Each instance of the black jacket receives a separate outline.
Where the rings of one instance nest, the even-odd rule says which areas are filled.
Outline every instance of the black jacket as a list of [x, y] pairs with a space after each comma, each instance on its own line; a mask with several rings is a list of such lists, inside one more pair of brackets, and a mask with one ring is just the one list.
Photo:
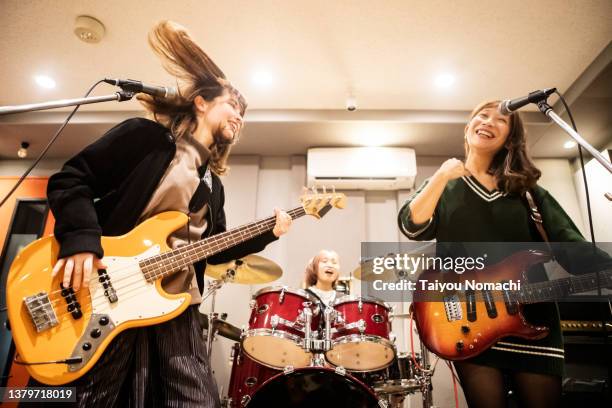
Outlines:
[[[122, 235], [134, 228], [176, 152], [175, 140], [170, 131], [158, 123], [143, 118], [133, 118], [125, 121], [115, 126], [99, 139], [65, 163], [61, 170], [49, 179], [47, 191], [49, 205], [56, 219], [54, 234], [60, 245], [59, 259], [81, 252], [93, 252], [99, 257], [104, 256], [100, 241], [101, 235], [110, 236]], [[224, 209], [224, 190], [220, 178], [213, 173], [213, 189], [209, 204], [208, 225], [203, 237], [226, 231], [226, 221]], [[270, 231], [209, 258], [208, 262], [215, 264], [227, 262], [261, 250], [277, 238]], [[197, 270], [206, 266], [202, 263]]]

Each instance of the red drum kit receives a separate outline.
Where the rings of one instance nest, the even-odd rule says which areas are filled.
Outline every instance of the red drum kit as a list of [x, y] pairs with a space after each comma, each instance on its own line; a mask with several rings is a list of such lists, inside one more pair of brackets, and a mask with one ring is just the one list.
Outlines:
[[[232, 352], [232, 367], [228, 393], [222, 403], [227, 408], [296, 407], [313, 407], [344, 406], [353, 408], [368, 407], [401, 407], [406, 395], [421, 391], [424, 400], [430, 400], [431, 378], [427, 356], [413, 358], [397, 352], [392, 327], [393, 313], [391, 307], [379, 299], [355, 296], [342, 296], [326, 307], [309, 291], [281, 286], [270, 286], [256, 292], [250, 303], [251, 312], [248, 325], [242, 329], [239, 343], [234, 344]], [[213, 331], [218, 327], [230, 333], [226, 322], [211, 320]]]

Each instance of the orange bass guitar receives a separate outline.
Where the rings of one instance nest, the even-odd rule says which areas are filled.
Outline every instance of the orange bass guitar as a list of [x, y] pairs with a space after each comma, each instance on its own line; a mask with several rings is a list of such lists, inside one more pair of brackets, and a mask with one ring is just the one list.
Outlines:
[[[65, 384], [82, 376], [96, 363], [114, 337], [125, 329], [159, 324], [176, 317], [190, 305], [191, 296], [186, 293], [173, 295], [165, 292], [161, 285], [162, 279], [192, 264], [273, 229], [276, 217], [266, 218], [173, 250], [166, 245], [168, 235], [187, 224], [187, 217], [179, 212], [164, 212], [145, 221], [123, 236], [101, 238], [105, 254], [103, 261], [107, 269], [98, 271], [97, 279], [92, 279], [88, 288], [75, 292], [60, 287], [61, 274], [52, 279], [51, 274], [60, 247], [52, 235], [33, 242], [21, 251], [11, 266], [7, 282], [7, 308], [19, 363], [25, 364], [31, 376], [43, 383], [51, 385]], [[305, 194], [301, 198], [302, 205], [288, 212], [293, 219], [308, 214], [319, 218], [333, 207], [343, 208], [345, 204], [344, 194]]]
[[468, 290], [445, 293], [435, 301], [416, 301], [420, 299], [432, 298], [431, 293], [423, 291], [420, 285], [416, 286], [412, 311], [421, 339], [428, 349], [446, 360], [463, 360], [476, 356], [495, 344], [500, 339], [507, 336], [516, 336], [533, 340], [544, 338], [550, 330], [546, 327], [531, 325], [522, 314], [523, 305], [538, 302], [554, 301], [566, 296], [595, 289], [599, 286], [604, 287], [612, 286], [612, 270], [532, 284], [527, 283], [524, 274], [531, 266], [548, 261], [551, 256], [541, 251], [530, 250], [519, 252], [496, 264], [479, 271], [467, 271], [461, 275], [426, 271], [418, 279], [433, 282], [448, 281], [448, 276], [452, 275], [453, 282], [465, 289], [465, 281], [495, 283], [521, 282], [520, 290], [472, 290], [471, 285]]

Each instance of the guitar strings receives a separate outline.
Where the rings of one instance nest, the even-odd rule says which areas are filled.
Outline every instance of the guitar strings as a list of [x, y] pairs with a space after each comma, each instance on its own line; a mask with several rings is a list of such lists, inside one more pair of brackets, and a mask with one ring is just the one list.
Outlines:
[[[157, 279], [157, 271], [143, 271], [144, 268], [155, 266], [158, 271], [164, 270], [160, 276], [166, 275], [168, 270], [167, 266], [163, 265], [170, 259], [164, 258], [154, 264], [141, 267], [142, 262], [165, 255], [167, 256], [170, 252], [177, 252], [170, 257], [176, 257], [191, 252], [196, 252], [202, 249], [204, 241], [211, 241], [207, 244], [214, 251], [205, 255], [204, 258], [219, 252], [218, 249], [222, 250], [228, 248], [227, 244], [230, 236], [240, 233], [240, 237], [236, 236], [232, 237], [233, 246], [241, 242], [247, 241], [243, 237], [244, 233], [251, 234], [256, 231], [258, 233], [246, 239], [249, 239], [262, 233], [269, 231], [269, 227], [274, 225], [275, 217], [269, 217], [259, 221], [253, 222], [200, 241], [193, 243], [189, 249], [187, 245], [174, 250], [151, 256], [138, 262], [138, 273], [127, 274], [117, 279], [111, 280], [111, 283], [116, 292], [127, 287], [137, 285], [142, 285], [142, 280], [138, 279], [126, 285], [115, 285], [118, 283], [135, 277], [144, 276], [148, 283], [154, 284]], [[63, 289], [59, 289], [48, 293], [50, 304], [55, 307], [59, 307], [58, 303], [64, 301], [63, 297], [57, 297], [53, 295], [63, 292]], [[298, 207], [287, 212], [294, 218], [300, 217], [306, 213], [303, 207]], [[135, 267], [135, 262], [113, 270], [113, 275]], [[194, 262], [189, 264], [183, 265], [171, 269], [172, 272], [182, 270]], [[99, 299], [106, 301], [106, 296], [95, 296], [89, 301], [92, 302]], [[146, 275], [152, 272], [155, 272], [153, 281], [149, 281]], [[56, 316], [59, 318], [72, 313], [67, 311]], [[30, 310], [34, 311], [46, 306], [42, 305]], [[85, 293], [83, 296], [91, 298], [91, 293]], [[171, 258], [170, 262], [175, 262]]]
[[[192, 251], [198, 251], [205, 245], [210, 247], [213, 251], [205, 255], [205, 257], [211, 256], [228, 248], [227, 243], [231, 235], [239, 233], [243, 234], [256, 232], [263, 233], [267, 232], [271, 222], [275, 220], [273, 216], [259, 221], [241, 226], [229, 231], [224, 232], [203, 240], [201, 240], [191, 245], [186, 245], [173, 250], [154, 255], [139, 261], [139, 265], [144, 262], [159, 256], [162, 260], [156, 261], [157, 269], [161, 271], [172, 265], [163, 266], [163, 263], [168, 261], [168, 254], [175, 252], [171, 257], [176, 257]], [[135, 264], [129, 264], [113, 270], [113, 273], [118, 273], [122, 271], [133, 267]], [[245, 241], [242, 237], [233, 237], [232, 240], [239, 240], [233, 244], [235, 245]], [[290, 213], [296, 212], [295, 216], [299, 218], [299, 211], [303, 208], [298, 208], [290, 211]], [[112, 279], [111, 283], [119, 282], [123, 279], [131, 277], [128, 275], [113, 281]], [[50, 295], [59, 293], [64, 289], [60, 289], [47, 293]], [[188, 266], [188, 264], [177, 267], [176, 271]], [[143, 266], [145, 268], [155, 266], [155, 264]], [[142, 269], [138, 272], [146, 273]], [[255, 235], [246, 239], [252, 239]], [[260, 231], [261, 226], [265, 229]], [[202, 243], [209, 240], [207, 244]], [[162, 256], [166, 256], [166, 258], [161, 258]], [[162, 275], [166, 273], [162, 272]]]

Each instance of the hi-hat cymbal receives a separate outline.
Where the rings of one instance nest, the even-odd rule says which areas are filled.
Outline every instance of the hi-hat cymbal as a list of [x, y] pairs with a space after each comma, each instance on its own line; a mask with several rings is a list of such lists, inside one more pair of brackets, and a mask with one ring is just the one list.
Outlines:
[[[234, 341], [240, 341], [241, 335], [241, 329], [224, 320], [217, 318], [213, 319], [213, 326], [216, 332], [223, 337], [227, 338]], [[209, 320], [207, 314], [198, 313], [198, 318], [204, 329], [209, 329]]]
[[205, 273], [209, 278], [218, 279], [223, 279], [228, 276], [227, 282], [245, 284], [262, 284], [271, 282], [279, 279], [282, 275], [282, 270], [280, 266], [274, 262], [261, 256], [253, 255], [249, 255], [245, 257], [228, 263], [216, 265], [207, 265]]

